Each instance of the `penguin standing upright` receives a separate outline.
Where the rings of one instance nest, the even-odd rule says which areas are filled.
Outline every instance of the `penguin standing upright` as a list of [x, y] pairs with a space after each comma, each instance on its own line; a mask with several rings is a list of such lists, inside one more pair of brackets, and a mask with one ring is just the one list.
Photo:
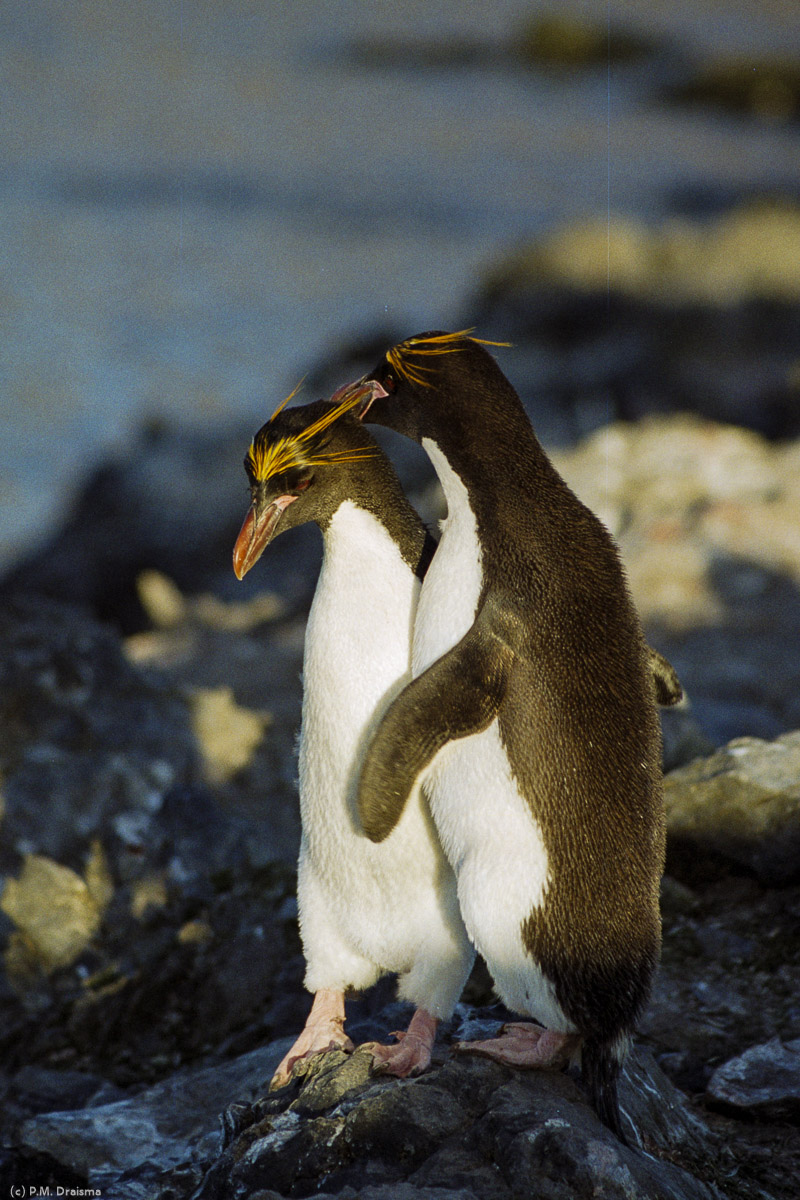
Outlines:
[[298, 871], [298, 899], [301, 933], [307, 965], [306, 986], [316, 996], [305, 1028], [274, 1074], [273, 1087], [285, 1084], [299, 1058], [334, 1047], [353, 1049], [344, 1031], [344, 993], [369, 987], [385, 972], [399, 972], [399, 994], [417, 1007], [410, 1026], [397, 1045], [370, 1047], [383, 1070], [402, 1076], [419, 1073], [428, 1066], [438, 1019], [450, 1017], [475, 958], [459, 913], [454, 876], [442, 852], [426, 803], [418, 788], [391, 835], [379, 846], [362, 837], [355, 808], [355, 787], [362, 753], [386, 706], [410, 678], [411, 635], [420, 582], [436, 545], [403, 493], [391, 464], [359, 421], [346, 413], [350, 400], [278, 410], [256, 435], [244, 461], [253, 499], [234, 549], [234, 568], [239, 579], [254, 565], [270, 540], [283, 531], [313, 520], [323, 530], [323, 564], [306, 628], [303, 671], [304, 689], [298, 766], [302, 832]]
[[669, 702], [681, 694], [670, 665], [648, 651], [610, 534], [563, 482], [538, 443], [518, 396], [483, 345], [463, 334], [433, 333], [415, 336], [394, 347], [367, 378], [380, 386], [354, 410], [423, 444], [441, 481], [448, 509], [437, 551], [422, 587], [414, 629], [413, 680], [388, 708], [368, 749], [359, 785], [359, 812], [366, 835], [378, 842], [390, 835], [418, 781], [423, 777], [436, 827], [457, 877], [461, 915], [507, 1006], [542, 1023], [509, 1025], [500, 1038], [471, 1047], [512, 1065], [558, 1066], [581, 1051], [583, 1077], [599, 1117], [621, 1137], [616, 1086], [621, 1062], [649, 994], [660, 946], [659, 891], [665, 840], [656, 691]]

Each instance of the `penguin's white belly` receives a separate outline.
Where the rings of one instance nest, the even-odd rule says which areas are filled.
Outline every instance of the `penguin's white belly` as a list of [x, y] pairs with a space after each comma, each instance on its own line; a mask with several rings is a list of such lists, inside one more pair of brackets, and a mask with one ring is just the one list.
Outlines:
[[547, 852], [541, 830], [512, 776], [496, 719], [485, 731], [448, 744], [437, 756], [425, 779], [434, 820], [446, 854], [456, 874], [459, 905], [470, 938], [487, 963], [500, 996], [509, 1008], [535, 1017], [549, 1027], [569, 1031], [572, 1027], [556, 1001], [553, 989], [522, 942], [522, 923], [543, 904], [549, 883]]
[[[298, 764], [303, 832], [299, 890], [301, 925], [308, 964], [307, 984], [313, 991], [323, 986], [366, 987], [384, 971], [409, 972], [425, 949], [433, 959], [442, 958], [441, 968], [431, 961], [431, 974], [443, 977], [423, 999], [432, 1011], [444, 1010], [457, 1000], [465, 956], [470, 954], [455, 895], [455, 880], [443, 855], [430, 815], [418, 789], [411, 797], [394, 832], [376, 846], [361, 834], [355, 807], [356, 785], [364, 750], [387, 705], [410, 679], [411, 628], [420, 584], [378, 519], [348, 501], [341, 505], [326, 532], [325, 555], [307, 627], [304, 662], [304, 702]], [[447, 978], [457, 958], [459, 980]]]
[[[495, 720], [485, 731], [447, 744], [437, 755], [424, 777], [436, 828], [456, 877], [460, 908], [469, 936], [486, 961], [500, 995], [508, 1007], [535, 1017], [553, 1029], [572, 1030], [557, 1001], [552, 987], [522, 943], [522, 923], [543, 902], [548, 885], [548, 859], [542, 833], [516, 783]], [[434, 442], [422, 440], [442, 483], [449, 508], [439, 547], [423, 583], [414, 629], [413, 674], [417, 675], [461, 640], [473, 623], [483, 585], [480, 539], [466, 489]]]

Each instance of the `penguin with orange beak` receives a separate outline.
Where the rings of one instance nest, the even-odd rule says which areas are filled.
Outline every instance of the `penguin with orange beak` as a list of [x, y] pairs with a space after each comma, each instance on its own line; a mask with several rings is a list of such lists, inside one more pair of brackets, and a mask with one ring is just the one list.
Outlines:
[[299, 1059], [334, 1048], [353, 1049], [345, 1028], [345, 993], [366, 989], [385, 973], [397, 972], [399, 995], [417, 1009], [397, 1045], [370, 1047], [379, 1069], [401, 1076], [416, 1074], [428, 1067], [438, 1021], [452, 1014], [475, 957], [459, 912], [455, 876], [442, 851], [422, 789], [414, 789], [392, 831], [377, 845], [361, 835], [356, 808], [356, 785], [364, 751], [388, 705], [410, 679], [412, 627], [421, 583], [436, 545], [404, 495], [390, 462], [349, 408], [370, 399], [375, 389], [370, 384], [346, 390], [332, 401], [279, 409], [255, 436], [244, 461], [253, 499], [234, 548], [234, 570], [241, 580], [275, 537], [311, 520], [323, 533], [323, 561], [306, 629], [303, 670], [304, 690], [298, 764], [302, 833], [298, 870], [298, 908], [307, 971], [305, 983], [315, 999], [304, 1029], [275, 1072], [272, 1087], [285, 1085]]

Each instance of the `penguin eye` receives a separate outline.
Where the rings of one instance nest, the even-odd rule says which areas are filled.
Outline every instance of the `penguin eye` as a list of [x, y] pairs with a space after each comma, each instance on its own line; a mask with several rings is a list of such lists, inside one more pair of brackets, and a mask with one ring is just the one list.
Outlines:
[[385, 391], [391, 394], [396, 392], [397, 388], [396, 382], [392, 374], [387, 374], [382, 381], [382, 386], [384, 387]]
[[303, 492], [310, 486], [311, 480], [310, 478], [300, 479], [293, 489], [294, 492]]

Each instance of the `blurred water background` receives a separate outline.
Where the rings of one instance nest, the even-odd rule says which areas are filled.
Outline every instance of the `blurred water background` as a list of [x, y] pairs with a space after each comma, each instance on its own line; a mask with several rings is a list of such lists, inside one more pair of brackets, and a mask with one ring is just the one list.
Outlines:
[[[567, 12], [622, 46], [622, 52], [565, 71], [522, 54], [523, 31], [562, 8], [518, 0], [419, 2], [268, 3], [251, 0], [136, 0], [5, 0], [0, 11], [0, 302], [2, 306], [0, 466], [0, 565], [6, 566], [52, 532], [92, 467], [111, 452], [124, 453], [144, 421], [157, 417], [201, 427], [236, 416], [258, 425], [310, 366], [355, 337], [385, 331], [393, 336], [464, 321], [477, 285], [514, 246], [585, 215], [624, 214], [657, 221], [688, 198], [739, 197], [798, 181], [797, 120], [744, 121], [723, 109], [674, 106], [663, 99], [675, 80], [717, 55], [765, 57], [798, 50], [800, 27], [795, 0], [573, 0]], [[626, 37], [643, 52], [626, 54]]]

